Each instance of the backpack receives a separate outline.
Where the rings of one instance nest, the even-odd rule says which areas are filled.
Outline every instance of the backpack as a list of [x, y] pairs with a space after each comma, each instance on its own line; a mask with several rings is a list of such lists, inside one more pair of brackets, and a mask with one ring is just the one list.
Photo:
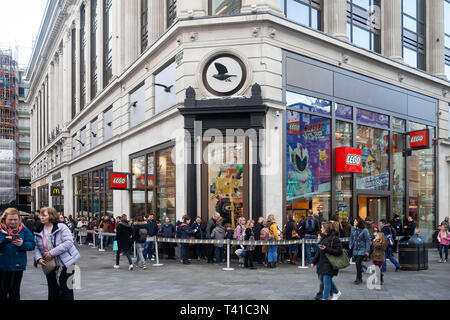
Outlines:
[[145, 228], [139, 228], [138, 233], [138, 237], [137, 242], [140, 243], [145, 243], [147, 240], [147, 229]]
[[265, 227], [261, 229], [260, 234], [260, 240], [270, 240], [272, 238], [269, 230], [267, 227]]
[[315, 229], [315, 219], [313, 218], [307, 218], [305, 221], [305, 229], [306, 233], [310, 233], [308, 234], [314, 233]]

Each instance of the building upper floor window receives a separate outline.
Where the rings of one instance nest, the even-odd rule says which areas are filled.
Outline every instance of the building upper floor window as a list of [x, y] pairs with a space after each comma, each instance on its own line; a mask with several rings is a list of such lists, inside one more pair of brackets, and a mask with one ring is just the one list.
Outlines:
[[96, 96], [98, 88], [97, 82], [98, 80], [98, 67], [97, 63], [98, 59], [97, 54], [97, 48], [96, 44], [97, 40], [98, 18], [97, 9], [97, 0], [91, 0], [91, 22], [90, 20], [91, 32], [90, 45], [91, 49], [90, 56], [91, 78], [91, 100]]
[[112, 35], [113, 25], [112, 23], [113, 19], [112, 12], [113, 0], [103, 0], [104, 7], [103, 18], [103, 54], [104, 58], [103, 65], [104, 74], [103, 81], [103, 86], [106, 87], [110, 82], [112, 78], [112, 58], [113, 60], [112, 51]]
[[240, 13], [241, 5], [241, 0], [209, 0], [209, 15], [214, 16], [216, 16], [235, 15]]
[[72, 158], [75, 158], [77, 155], [77, 151], [78, 143], [76, 134], [72, 136]]
[[175, 22], [177, 14], [177, 0], [167, 0], [167, 28], [168, 28]]
[[445, 21], [445, 73], [447, 77], [447, 81], [448, 79], [450, 82], [450, 0], [446, 0], [444, 1]]
[[86, 127], [83, 127], [80, 131], [80, 143], [81, 147], [80, 152], [82, 153], [86, 151], [87, 150], [86, 135], [87, 130]]
[[155, 115], [171, 107], [176, 104], [176, 92], [175, 88], [176, 74], [176, 62], [174, 61], [171, 63], [155, 75]]
[[280, 0], [280, 6], [282, 11], [287, 18], [288, 19], [317, 30], [323, 30], [322, 25], [322, 20], [323, 0]]
[[142, 52], [147, 48], [148, 44], [148, 1], [150, 0], [141, 0], [141, 6], [140, 10], [141, 14], [141, 21], [140, 26], [141, 24], [141, 52]]
[[402, 37], [403, 57], [405, 63], [415, 68], [425, 70], [425, 0], [402, 0], [402, 25], [403, 33]]
[[104, 113], [103, 117], [104, 121], [103, 125], [104, 135], [104, 141], [108, 140], [109, 139], [113, 136], [113, 119], [112, 106], [105, 110]]
[[145, 110], [144, 106], [145, 102], [145, 90], [144, 83], [142, 83], [139, 85], [130, 92], [130, 104], [128, 108], [130, 115], [130, 127], [134, 127], [145, 120]]
[[91, 147], [93, 148], [98, 145], [98, 118], [95, 118], [95, 119], [91, 121]]
[[379, 53], [381, 52], [380, 37], [381, 22], [380, 11], [380, 0], [347, 0], [347, 34], [351, 42], [358, 46], [365, 48], [365, 49]]

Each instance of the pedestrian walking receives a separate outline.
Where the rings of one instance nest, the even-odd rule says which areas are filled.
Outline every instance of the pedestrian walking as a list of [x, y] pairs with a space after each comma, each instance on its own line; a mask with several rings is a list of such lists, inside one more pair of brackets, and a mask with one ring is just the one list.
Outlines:
[[384, 283], [383, 269], [382, 268], [383, 264], [385, 264], [386, 258], [387, 241], [383, 232], [377, 232], [375, 237], [373, 241], [372, 242], [372, 261], [374, 265], [380, 269], [380, 284], [383, 285]]
[[396, 233], [395, 229], [388, 225], [386, 219], [381, 219], [380, 222], [381, 231], [384, 235], [387, 241], [386, 240], [385, 260], [382, 265], [381, 267], [381, 271], [384, 272], [386, 271], [387, 260], [389, 259], [394, 265], [396, 267], [395, 271], [399, 271], [401, 268], [400, 264], [398, 262], [393, 255], [393, 249], [395, 246], [395, 241]]
[[362, 263], [365, 257], [369, 258], [371, 238], [363, 220], [358, 216], [354, 221], [354, 226], [351, 230], [350, 241], [349, 246], [353, 256], [355, 257], [357, 276], [353, 284], [362, 284], [362, 276], [363, 268], [365, 267]]
[[[220, 214], [216, 212], [215, 212], [212, 218], [209, 219], [207, 223], [206, 230], [206, 237], [207, 239], [211, 239], [211, 234], [216, 225], [216, 221], [220, 218]], [[205, 250], [206, 248], [206, 254], [208, 261], [206, 262], [210, 263], [213, 263], [214, 256], [215, 252], [214, 245], [212, 244], [207, 244]]]
[[[437, 238], [439, 242], [439, 249], [440, 261], [438, 262], [443, 262], [447, 263], [448, 259], [448, 249], [450, 242], [450, 234], [449, 234], [447, 225], [443, 224], [442, 226], [441, 224], [441, 229], [437, 237]], [[445, 259], [443, 259], [443, 255], [442, 253], [443, 249], [445, 253]]]
[[74, 300], [74, 293], [72, 287], [69, 286], [68, 279], [73, 275], [75, 271], [70, 274], [66, 271], [80, 259], [80, 255], [74, 244], [72, 234], [69, 228], [63, 223], [58, 223], [58, 214], [54, 208], [49, 207], [47, 208], [41, 208], [40, 217], [41, 224], [39, 229], [34, 232], [36, 245], [35, 250], [35, 265], [39, 264], [43, 266], [43, 269], [46, 274], [48, 289], [48, 300], [52, 301], [61, 300]]
[[[403, 234], [403, 228], [401, 220], [399, 215], [397, 214], [396, 213], [390, 223], [391, 223], [391, 227], [395, 230], [396, 236], [402, 236]], [[393, 252], [397, 252], [398, 241], [399, 240], [395, 239], [395, 243], [393, 248], [392, 249]]]
[[[271, 237], [270, 241], [274, 242], [276, 240], [280, 240], [280, 238], [278, 232], [278, 228], [276, 222], [275, 216], [272, 214], [267, 217], [267, 221], [266, 225], [268, 228], [271, 235]], [[277, 256], [277, 252], [278, 246], [276, 245], [269, 245], [268, 248], [268, 267], [271, 268], [276, 268]]]
[[[183, 224], [182, 222], [179, 227], [180, 231], [181, 239], [187, 239], [195, 233], [191, 227], [190, 228], [191, 218], [187, 216], [184, 216], [183, 220]], [[183, 264], [190, 264], [190, 261], [187, 259], [186, 254], [187, 248], [186, 244], [182, 243], [180, 243], [180, 259]]]
[[[244, 267], [247, 268], [252, 269], [252, 270], [256, 269], [253, 262], [254, 261], [255, 245], [245, 245], [245, 258]], [[247, 241], [255, 241], [255, 229], [254, 231], [255, 224], [254, 220], [248, 220], [246, 226], [245, 232], [245, 236], [244, 240]]]
[[31, 251], [35, 249], [35, 241], [32, 233], [29, 229], [25, 227], [21, 220], [21, 216], [16, 208], [9, 208], [5, 210], [0, 219], [0, 301], [10, 300], [13, 301], [20, 301], [20, 290], [23, 273], [26, 269], [27, 263], [27, 251]]
[[[225, 238], [226, 233], [225, 228], [222, 224], [223, 224], [223, 220], [224, 219], [220, 218], [216, 221], [216, 226], [213, 230], [211, 234], [211, 239], [218, 240], [224, 240]], [[219, 264], [222, 263], [224, 254], [223, 249], [223, 243], [214, 243], [216, 258], [215, 264]]]
[[332, 300], [338, 300], [342, 293], [338, 289], [332, 278], [338, 276], [338, 270], [334, 270], [326, 255], [327, 254], [338, 256], [342, 254], [342, 245], [340, 241], [338, 232], [334, 231], [332, 223], [328, 222], [323, 222], [321, 228], [321, 238], [318, 244], [319, 249], [316, 253], [312, 261], [311, 267], [314, 268], [316, 265], [318, 269], [318, 273], [322, 279], [323, 283], [323, 291], [322, 300], [328, 300], [331, 292], [332, 296]]
[[133, 265], [132, 260], [130, 254], [131, 248], [131, 244], [132, 228], [128, 221], [126, 214], [122, 215], [119, 223], [117, 227], [116, 239], [118, 245], [118, 249], [116, 253], [116, 263], [114, 266], [115, 269], [119, 269], [120, 257], [120, 253], [121, 255], [122, 251], [127, 258], [129, 263], [129, 271], [133, 270]]
[[[307, 211], [307, 216], [303, 224], [303, 233], [305, 234], [304, 239], [305, 240], [317, 240], [317, 236], [319, 232], [320, 228], [320, 221], [313, 216], [313, 212], [310, 208]], [[311, 244], [311, 243], [306, 242], [305, 245], [305, 251], [308, 264], [311, 264], [311, 248], [313, 249], [314, 253], [316, 253], [318, 249], [318, 247], [316, 243]]]
[[[286, 240], [296, 240], [300, 239], [294, 218], [294, 217], [293, 213], [289, 213], [287, 216], [288, 223], [287, 221], [285, 232], [285, 236]], [[289, 255], [289, 263], [292, 264], [297, 265], [297, 264], [298, 244], [290, 244], [289, 247], [288, 251]]]
[[147, 223], [142, 216], [138, 215], [135, 219], [132, 229], [132, 243], [135, 243], [137, 254], [137, 258], [135, 264], [136, 267], [139, 267], [145, 270], [147, 268], [145, 259], [143, 253], [144, 249], [147, 239]]
[[[175, 227], [171, 222], [170, 218], [166, 216], [164, 220], [165, 221], [162, 225], [162, 231], [161, 233], [162, 237], [167, 238], [175, 238], [176, 231]], [[168, 256], [167, 260], [168, 259], [175, 260], [175, 248], [176, 244], [172, 243], [164, 242], [163, 247]]]

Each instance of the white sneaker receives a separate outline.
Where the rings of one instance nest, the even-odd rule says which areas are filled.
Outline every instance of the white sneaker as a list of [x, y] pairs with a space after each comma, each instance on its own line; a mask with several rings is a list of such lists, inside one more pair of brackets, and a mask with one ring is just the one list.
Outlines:
[[143, 270], [145, 270], [147, 269], [146, 265], [143, 265], [142, 269], [143, 267]]
[[332, 300], [338, 300], [342, 293], [340, 291], [336, 294], [333, 294], [332, 297], [331, 301]]
[[152, 256], [151, 261], [155, 261], [155, 257], [154, 259]]
[[129, 271], [131, 271], [133, 270], [133, 264], [129, 265], [129, 269], [128, 267]]
[[113, 267], [114, 269], [118, 269], [121, 267], [118, 265], [114, 265]]

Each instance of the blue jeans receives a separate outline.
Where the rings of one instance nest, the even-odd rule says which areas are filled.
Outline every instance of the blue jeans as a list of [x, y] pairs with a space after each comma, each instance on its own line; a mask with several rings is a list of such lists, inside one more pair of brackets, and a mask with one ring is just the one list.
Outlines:
[[205, 257], [206, 256], [205, 251], [204, 245], [202, 244], [195, 244], [195, 258], [201, 257]]
[[442, 249], [444, 249], [445, 256], [445, 260], [448, 260], [448, 245], [445, 245], [439, 244], [439, 248], [438, 251], [439, 249], [440, 258], [443, 259], [442, 253]]
[[[317, 243], [311, 244], [305, 243], [306, 259], [307, 257], [308, 264], [311, 264], [311, 245], [313, 248], [314, 252], [316, 252], [318, 251], [318, 247]], [[311, 235], [305, 235], [304, 240], [317, 240], [317, 236]]]
[[144, 259], [151, 259], [153, 256], [155, 251], [154, 242], [148, 241], [144, 243], [145, 244], [143, 253]]
[[184, 261], [185, 260], [184, 257], [184, 245], [186, 244], [180, 243], [180, 260]]
[[289, 246], [289, 253], [298, 253], [298, 246], [297, 244], [293, 244]]
[[323, 281], [323, 293], [322, 300], [328, 300], [330, 293], [336, 294], [339, 292], [333, 280], [331, 279], [335, 276], [324, 274], [322, 275]]
[[224, 253], [223, 255], [223, 247], [215, 247], [216, 261], [215, 263], [218, 264], [218, 263], [222, 263]]
[[385, 261], [382, 266], [381, 269], [382, 272], [384, 272], [386, 271], [387, 263], [387, 259], [388, 259], [394, 264], [397, 269], [398, 267], [399, 269], [400, 265], [393, 255], [392, 252], [392, 248], [388, 247], [387, 249], [386, 247], [385, 256], [386, 256]]
[[107, 248], [107, 247], [109, 243], [109, 236], [103, 236], [103, 247], [106, 248]]
[[[276, 263], [277, 261], [277, 251], [278, 245], [269, 245], [268, 248], [268, 254], [267, 258], [269, 263], [273, 262]], [[275, 239], [274, 239], [270, 241], [275, 241]]]

